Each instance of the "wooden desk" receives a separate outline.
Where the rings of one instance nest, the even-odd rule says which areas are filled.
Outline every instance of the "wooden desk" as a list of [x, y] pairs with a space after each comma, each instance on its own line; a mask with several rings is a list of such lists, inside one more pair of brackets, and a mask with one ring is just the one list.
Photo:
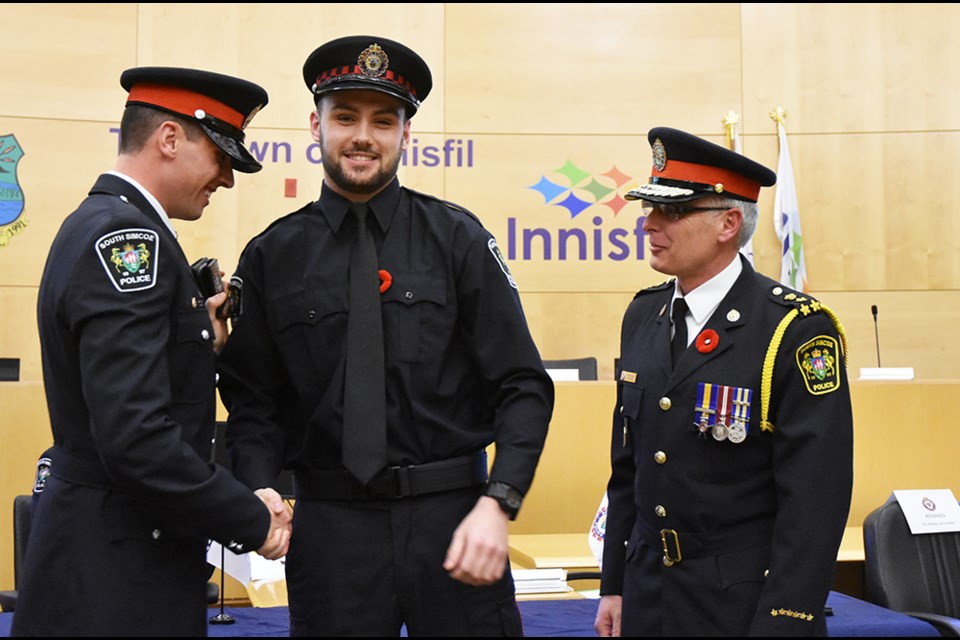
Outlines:
[[[512, 563], [522, 568], [530, 569], [563, 568], [569, 571], [597, 571], [599, 567], [589, 545], [587, 532], [579, 533], [539, 534], [511, 534], [509, 538], [509, 556]], [[836, 572], [833, 590], [860, 599], [864, 597], [864, 554], [862, 534], [862, 527], [847, 527], [838, 552]]]
[[531, 569], [562, 568], [570, 570], [592, 569], [597, 571], [598, 565], [588, 543], [588, 533], [569, 534], [511, 534], [509, 538], [509, 554], [510, 560], [523, 568]]

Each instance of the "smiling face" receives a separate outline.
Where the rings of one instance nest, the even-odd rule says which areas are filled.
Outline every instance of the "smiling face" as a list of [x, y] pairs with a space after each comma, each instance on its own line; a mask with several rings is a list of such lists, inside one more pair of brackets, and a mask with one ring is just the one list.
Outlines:
[[373, 90], [346, 90], [331, 92], [321, 99], [317, 111], [311, 113], [311, 133], [320, 146], [325, 174], [324, 182], [336, 192], [353, 201], [367, 200], [388, 185], [396, 175], [403, 151], [409, 142], [410, 121], [406, 119], [403, 103], [388, 95]]
[[232, 188], [235, 183], [231, 159], [199, 129], [188, 134], [185, 128], [178, 126], [180, 130], [175, 132], [176, 164], [175, 181], [166, 192], [170, 194], [161, 200], [169, 218], [188, 220], [199, 219], [210, 200], [214, 191], [219, 188]]
[[[674, 218], [655, 205], [647, 214], [643, 226], [650, 243], [650, 266], [658, 272], [676, 276], [682, 292], [686, 294], [716, 275], [731, 262], [739, 249], [738, 236], [742, 216], [739, 209], [720, 209], [697, 210]], [[709, 197], [689, 204], [698, 208], [715, 206]]]

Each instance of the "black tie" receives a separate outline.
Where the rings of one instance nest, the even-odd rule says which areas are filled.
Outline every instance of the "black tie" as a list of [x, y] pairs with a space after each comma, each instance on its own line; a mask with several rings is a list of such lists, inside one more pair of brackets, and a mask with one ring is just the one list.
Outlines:
[[686, 317], [688, 306], [684, 298], [678, 298], [673, 302], [672, 316], [675, 333], [671, 345], [672, 362], [674, 369], [680, 357], [687, 347], [687, 330]]
[[349, 305], [344, 398], [343, 463], [354, 476], [366, 485], [386, 464], [385, 374], [383, 337], [377, 256], [375, 245], [366, 221], [369, 209], [365, 203], [353, 203], [350, 209], [357, 219], [357, 230], [351, 249], [349, 269]]

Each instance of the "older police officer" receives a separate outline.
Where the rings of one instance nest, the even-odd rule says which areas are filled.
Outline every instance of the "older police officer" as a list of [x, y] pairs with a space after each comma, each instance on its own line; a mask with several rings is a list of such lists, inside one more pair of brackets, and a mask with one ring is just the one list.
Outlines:
[[847, 518], [852, 486], [852, 415], [845, 365], [845, 341], [842, 327], [829, 309], [813, 298], [756, 273], [739, 251], [755, 231], [759, 190], [775, 183], [775, 173], [746, 157], [682, 131], [663, 127], [648, 132], [654, 162], [650, 181], [628, 196], [643, 201], [653, 269], [676, 277], [664, 284], [638, 292], [623, 318], [612, 444], [612, 466], [597, 631], [602, 635], [825, 635], [824, 604], [831, 586], [836, 555]]

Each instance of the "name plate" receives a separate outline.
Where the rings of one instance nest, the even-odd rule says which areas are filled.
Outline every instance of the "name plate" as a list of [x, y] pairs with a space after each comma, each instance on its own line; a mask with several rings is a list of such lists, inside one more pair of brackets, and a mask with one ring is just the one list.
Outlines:
[[960, 531], [960, 506], [950, 489], [938, 490], [898, 490], [893, 492], [903, 512], [912, 534], [918, 534], [944, 533]]

